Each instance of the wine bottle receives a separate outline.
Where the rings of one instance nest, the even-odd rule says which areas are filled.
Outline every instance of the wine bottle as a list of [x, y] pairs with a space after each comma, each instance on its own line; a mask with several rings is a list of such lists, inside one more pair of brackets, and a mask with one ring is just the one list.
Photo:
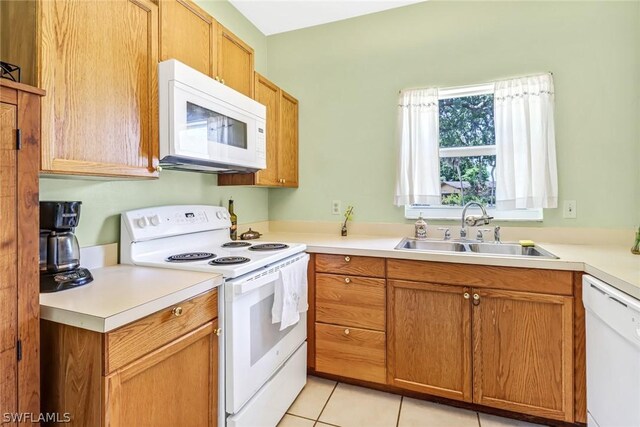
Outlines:
[[228, 208], [230, 216], [231, 224], [230, 233], [230, 237], [233, 241], [237, 240], [237, 216], [234, 212], [234, 203], [233, 199], [230, 199], [229, 202], [229, 208]]

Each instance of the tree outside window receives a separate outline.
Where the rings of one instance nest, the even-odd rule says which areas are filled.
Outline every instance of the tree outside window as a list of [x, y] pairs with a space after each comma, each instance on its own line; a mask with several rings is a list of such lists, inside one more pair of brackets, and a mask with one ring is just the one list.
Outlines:
[[495, 169], [496, 165], [494, 119], [494, 103], [493, 94], [478, 95], [446, 98], [439, 100], [440, 151], [440, 165], [442, 204], [450, 206], [461, 206], [471, 201], [476, 201], [489, 206], [495, 206]]

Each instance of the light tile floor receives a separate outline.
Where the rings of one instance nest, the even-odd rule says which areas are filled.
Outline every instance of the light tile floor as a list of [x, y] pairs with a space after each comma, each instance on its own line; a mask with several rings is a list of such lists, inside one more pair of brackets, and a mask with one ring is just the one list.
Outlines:
[[306, 386], [280, 422], [278, 427], [325, 427], [329, 426], [346, 427], [535, 427], [539, 425], [476, 412], [364, 388], [310, 376]]

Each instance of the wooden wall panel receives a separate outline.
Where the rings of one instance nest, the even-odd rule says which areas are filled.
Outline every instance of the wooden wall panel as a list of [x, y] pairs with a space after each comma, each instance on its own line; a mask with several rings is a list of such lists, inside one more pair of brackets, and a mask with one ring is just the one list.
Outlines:
[[17, 157], [16, 144], [17, 106], [3, 103], [0, 106], [0, 224], [0, 272], [0, 407], [4, 409], [0, 413], [5, 411], [13, 413], [18, 412], [17, 377], [18, 365], [16, 355], [16, 343], [18, 339], [18, 281], [16, 260], [18, 256], [17, 213]]
[[42, 332], [42, 348], [41, 363], [43, 372], [42, 379], [42, 412], [52, 412], [67, 413], [71, 414], [74, 425], [93, 426], [100, 426], [102, 416], [101, 405], [103, 346], [103, 338], [100, 333], [44, 320], [41, 322]]
[[18, 216], [19, 220], [18, 235], [19, 254], [18, 259], [18, 282], [19, 286], [18, 313], [18, 325], [22, 342], [22, 360], [19, 364], [19, 412], [39, 413], [40, 401], [40, 367], [39, 362], [40, 352], [39, 257], [39, 180], [38, 175], [40, 163], [40, 95], [19, 90], [18, 97], [18, 126], [21, 130], [21, 148], [18, 152]]
[[316, 342], [315, 328], [316, 318], [316, 307], [315, 309], [316, 291], [315, 254], [311, 253], [308, 265], [308, 271], [307, 275], [308, 279], [308, 300], [309, 308], [307, 314], [307, 365], [310, 370], [315, 370], [315, 360], [316, 356], [315, 352]]
[[587, 423], [586, 373], [586, 335], [585, 312], [582, 297], [582, 272], [574, 272], [574, 348], [575, 372], [574, 376], [575, 386], [574, 392], [575, 402], [575, 422]]

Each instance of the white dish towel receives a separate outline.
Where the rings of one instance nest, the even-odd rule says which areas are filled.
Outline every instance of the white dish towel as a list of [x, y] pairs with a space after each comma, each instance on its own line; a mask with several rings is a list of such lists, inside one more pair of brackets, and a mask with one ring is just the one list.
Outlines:
[[289, 265], [282, 267], [279, 271], [278, 278], [275, 283], [274, 301], [272, 309], [272, 324], [281, 323], [280, 330], [281, 331], [292, 325], [296, 324], [300, 319], [300, 313], [305, 313], [308, 309], [308, 293], [307, 268], [310, 255], [306, 254], [303, 258]]

